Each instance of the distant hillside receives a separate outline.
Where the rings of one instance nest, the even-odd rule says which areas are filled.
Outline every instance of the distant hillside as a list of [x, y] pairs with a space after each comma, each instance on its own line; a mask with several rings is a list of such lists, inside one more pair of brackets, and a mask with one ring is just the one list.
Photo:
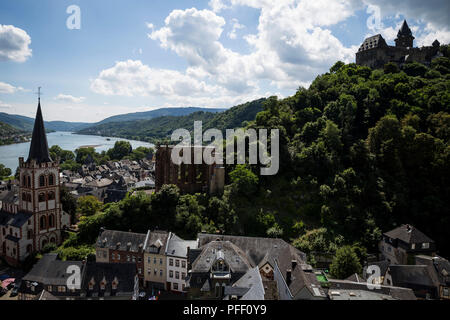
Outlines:
[[[186, 108], [163, 108], [151, 111], [125, 114], [113, 116], [96, 123], [71, 122], [61, 121], [46, 121], [45, 124], [47, 131], [62, 131], [73, 132], [106, 123], [127, 121], [142, 120], [147, 120], [163, 116], [183, 116], [191, 114], [195, 112], [203, 111], [211, 114], [224, 111], [225, 109], [202, 108], [194, 107], [188, 107]], [[34, 118], [18, 115], [3, 113], [0, 113], [0, 121], [20, 130], [27, 132], [31, 132], [33, 130], [34, 122]]]
[[201, 111], [213, 113], [225, 111], [226, 109], [203, 108], [197, 107], [187, 107], [183, 108], [162, 108], [150, 111], [143, 112], [139, 112], [126, 114], [113, 116], [105, 119], [95, 124], [97, 125], [114, 122], [130, 121], [139, 120], [148, 120], [153, 119], [158, 117], [169, 116], [183, 116], [191, 114], [197, 112]]
[[148, 120], [140, 120], [121, 122], [114, 122], [101, 124], [78, 131], [79, 134], [86, 134], [119, 137], [129, 139], [140, 140], [153, 142], [168, 138], [175, 129], [180, 128], [184, 128], [188, 130], [193, 130], [194, 121], [202, 121], [204, 130], [210, 128], [217, 128], [222, 130], [240, 127], [246, 121], [254, 120], [257, 113], [262, 111], [262, 105], [265, 99], [261, 99], [236, 106], [223, 112], [215, 113], [201, 111], [182, 116], [164, 116]]
[[0, 145], [10, 144], [14, 143], [27, 141], [30, 135], [27, 133], [2, 122], [0, 122]]

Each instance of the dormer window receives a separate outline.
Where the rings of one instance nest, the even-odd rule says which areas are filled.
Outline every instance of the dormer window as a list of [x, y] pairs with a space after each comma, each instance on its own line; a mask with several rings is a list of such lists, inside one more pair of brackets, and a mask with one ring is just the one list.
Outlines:
[[422, 243], [422, 249], [429, 249], [430, 245], [429, 243]]

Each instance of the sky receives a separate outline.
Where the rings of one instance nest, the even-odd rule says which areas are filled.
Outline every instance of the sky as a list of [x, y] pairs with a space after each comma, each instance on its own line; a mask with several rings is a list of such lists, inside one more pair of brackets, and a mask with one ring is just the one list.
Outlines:
[[415, 46], [431, 45], [436, 38], [442, 43], [450, 43], [450, 0], [407, 0], [403, 1], [377, 0], [207, 0], [203, 1], [177, 0], [38, 0], [1, 0], [0, 5], [0, 112], [34, 117], [36, 110], [37, 88], [42, 87], [41, 103], [45, 120], [96, 122], [112, 115], [152, 110], [163, 107], [188, 107], [228, 108], [257, 98], [276, 95], [282, 98], [294, 94], [299, 87], [308, 87], [317, 75], [327, 72], [336, 61], [354, 62], [356, 52], [365, 37], [380, 33], [392, 46], [402, 22], [406, 19], [415, 37]]

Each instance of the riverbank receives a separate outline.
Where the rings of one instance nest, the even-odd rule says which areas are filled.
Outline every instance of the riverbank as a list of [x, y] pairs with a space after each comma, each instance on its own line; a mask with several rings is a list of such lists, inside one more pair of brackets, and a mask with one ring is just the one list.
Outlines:
[[[82, 146], [96, 146], [95, 149], [98, 153], [113, 148], [116, 141], [127, 141], [131, 143], [133, 150], [141, 146], [148, 147], [154, 147], [154, 144], [147, 142], [114, 137], [104, 137], [92, 135], [82, 135], [69, 132], [58, 132], [47, 133], [48, 146], [58, 145], [64, 150], [69, 150], [73, 152]], [[18, 165], [18, 158], [21, 157], [27, 158], [29, 151], [30, 141], [27, 142], [17, 143], [9, 145], [0, 146], [0, 163], [11, 169], [14, 173]]]

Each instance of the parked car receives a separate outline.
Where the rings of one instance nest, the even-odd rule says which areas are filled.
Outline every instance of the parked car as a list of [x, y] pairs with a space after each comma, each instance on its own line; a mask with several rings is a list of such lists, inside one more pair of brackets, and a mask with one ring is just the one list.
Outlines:
[[18, 291], [20, 286], [20, 282], [15, 282], [13, 286], [12, 290], [10, 294], [10, 297], [14, 297], [18, 295]]

